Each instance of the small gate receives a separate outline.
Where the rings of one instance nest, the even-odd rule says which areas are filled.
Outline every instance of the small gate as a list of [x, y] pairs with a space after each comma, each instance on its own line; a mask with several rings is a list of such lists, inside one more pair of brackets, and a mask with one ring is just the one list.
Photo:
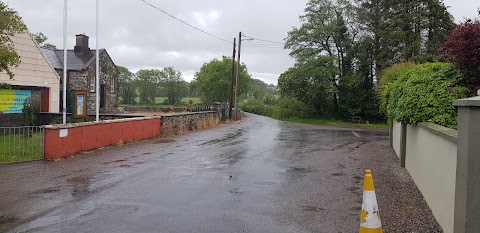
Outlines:
[[0, 127], [0, 163], [10, 162], [25, 161], [40, 160], [44, 158], [44, 128], [40, 126], [26, 126], [24, 127]]

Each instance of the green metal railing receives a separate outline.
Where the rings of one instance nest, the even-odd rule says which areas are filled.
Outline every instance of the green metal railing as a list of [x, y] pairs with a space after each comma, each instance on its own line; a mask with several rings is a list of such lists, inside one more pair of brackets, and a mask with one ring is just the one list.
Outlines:
[[40, 126], [26, 126], [24, 127], [0, 127], [0, 163], [11, 162], [25, 161], [40, 160], [44, 158], [44, 128]]

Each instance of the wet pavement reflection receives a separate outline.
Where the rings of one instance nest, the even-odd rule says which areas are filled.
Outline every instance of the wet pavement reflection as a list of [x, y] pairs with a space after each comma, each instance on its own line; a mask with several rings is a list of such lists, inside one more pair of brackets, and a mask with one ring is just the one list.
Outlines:
[[[363, 154], [380, 153], [387, 148], [384, 144], [388, 139], [388, 132], [384, 130], [317, 126], [277, 121], [269, 118], [249, 114], [243, 122], [169, 138], [158, 138], [79, 154], [73, 158], [52, 162], [43, 161], [17, 164], [0, 165], [0, 231], [13, 232], [351, 232], [356, 230], [361, 196], [361, 177], [364, 167]], [[383, 144], [372, 146], [364, 152], [358, 150], [378, 141]]]

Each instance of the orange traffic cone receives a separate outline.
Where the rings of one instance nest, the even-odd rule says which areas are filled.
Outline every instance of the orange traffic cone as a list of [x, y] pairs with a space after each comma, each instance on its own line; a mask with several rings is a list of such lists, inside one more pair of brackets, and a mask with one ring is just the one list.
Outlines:
[[366, 170], [364, 180], [364, 190], [363, 195], [362, 210], [360, 218], [360, 233], [383, 233], [380, 217], [374, 186], [372, 175], [370, 170]]

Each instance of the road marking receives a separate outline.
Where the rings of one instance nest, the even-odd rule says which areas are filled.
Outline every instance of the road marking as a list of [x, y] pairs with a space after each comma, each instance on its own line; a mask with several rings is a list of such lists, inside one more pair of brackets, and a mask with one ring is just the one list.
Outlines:
[[351, 132], [357, 137], [360, 137], [360, 135], [354, 131]]

